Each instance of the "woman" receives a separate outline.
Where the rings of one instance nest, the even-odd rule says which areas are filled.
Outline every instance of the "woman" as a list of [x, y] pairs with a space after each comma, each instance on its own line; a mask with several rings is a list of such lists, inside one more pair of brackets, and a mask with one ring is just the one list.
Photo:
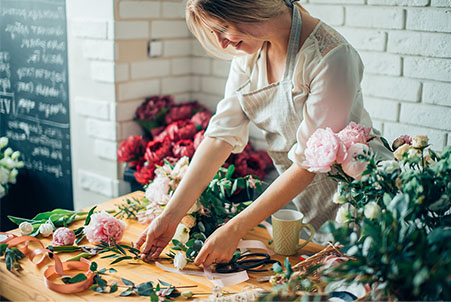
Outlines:
[[143, 246], [142, 257], [148, 260], [156, 258], [172, 238], [178, 223], [202, 192], [231, 152], [238, 153], [244, 149], [248, 139], [248, 127], [250, 120], [263, 130], [268, 146], [268, 151], [280, 175], [257, 200], [244, 211], [219, 228], [208, 238], [194, 263], [206, 265], [229, 261], [241, 238], [252, 228], [292, 200], [304, 215], [306, 220], [317, 228], [325, 221], [334, 217], [336, 210], [332, 197], [337, 184], [324, 175], [311, 173], [302, 167], [303, 153], [307, 139], [318, 128], [329, 127], [338, 132], [351, 121], [371, 127], [371, 121], [362, 104], [362, 94], [360, 89], [363, 67], [359, 56], [343, 37], [327, 25], [312, 17], [299, 5], [288, 0], [187, 0], [187, 22], [190, 29], [207, 50], [217, 55], [235, 54], [226, 86], [225, 97], [217, 106], [217, 113], [211, 120], [204, 140], [196, 151], [187, 173], [162, 214], [152, 222], [137, 241], [137, 247]]

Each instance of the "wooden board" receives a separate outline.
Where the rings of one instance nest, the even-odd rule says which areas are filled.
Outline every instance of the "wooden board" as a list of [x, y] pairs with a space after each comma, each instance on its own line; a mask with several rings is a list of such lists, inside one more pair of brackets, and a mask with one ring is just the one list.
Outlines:
[[[127, 300], [138, 300], [149, 299], [144, 297], [131, 297], [123, 298], [118, 296], [124, 289], [120, 288], [116, 293], [111, 294], [99, 293], [89, 290], [76, 294], [66, 295], [57, 293], [46, 288], [44, 284], [42, 274], [48, 265], [52, 265], [53, 261], [47, 259], [42, 265], [36, 266], [26, 259], [21, 260], [23, 271], [16, 273], [7, 271], [3, 258], [0, 264], [0, 296], [13, 301], [62, 301], [68, 298], [72, 301], [106, 301], [117, 298]], [[195, 293], [209, 293], [211, 289], [211, 284], [206, 278], [172, 273], [161, 270], [155, 264], [133, 261], [125, 261], [112, 265], [108, 264], [112, 261], [97, 256], [90, 259], [98, 264], [99, 268], [108, 268], [113, 267], [119, 272], [105, 275], [105, 279], [110, 283], [117, 281], [121, 284], [120, 279], [122, 277], [130, 280], [137, 284], [144, 282], [161, 280], [177, 286], [198, 285], [190, 290]], [[271, 272], [257, 273], [249, 273], [250, 279], [246, 282], [225, 288], [224, 292], [236, 293], [249, 288], [260, 288], [267, 289], [272, 288], [268, 282], [260, 283], [257, 279], [271, 274]], [[146, 227], [133, 220], [127, 220], [126, 230], [122, 242], [129, 243], [136, 240]], [[97, 209], [111, 210], [116, 209], [116, 204], [122, 203], [125, 198], [140, 197], [145, 193], [138, 191], [122, 197], [100, 204]], [[244, 239], [257, 239], [267, 244], [270, 238], [267, 230], [256, 226]], [[310, 254], [321, 250], [323, 246], [310, 242], [299, 254]], [[67, 259], [77, 254], [61, 253], [62, 260]], [[289, 258], [292, 265], [299, 262], [298, 256], [293, 256]], [[70, 225], [71, 230], [83, 224], [83, 220]], [[173, 267], [172, 263], [166, 259], [159, 262], [169, 267]], [[193, 269], [201, 271], [201, 268], [189, 264], [185, 269]], [[285, 256], [275, 255], [271, 257], [283, 262]], [[49, 244], [52, 239], [40, 238], [45, 245]], [[19, 230], [15, 229], [10, 232], [19, 235]], [[209, 296], [196, 296], [197, 298], [208, 297]], [[81, 244], [88, 244], [84, 240]]]

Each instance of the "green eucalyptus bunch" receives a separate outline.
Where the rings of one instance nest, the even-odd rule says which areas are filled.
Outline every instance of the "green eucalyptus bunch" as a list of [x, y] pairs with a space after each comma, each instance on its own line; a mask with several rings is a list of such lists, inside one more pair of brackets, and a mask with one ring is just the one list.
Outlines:
[[446, 146], [442, 152], [429, 151], [429, 155], [424, 154], [427, 148], [427, 139], [421, 139], [422, 143], [402, 145], [394, 154], [397, 160], [377, 162], [374, 155], [367, 155], [365, 159], [368, 164], [360, 180], [339, 183], [338, 191], [334, 199], [336, 203], [343, 204], [337, 215], [338, 224], [330, 221], [323, 225], [322, 231], [329, 232], [333, 235], [335, 241], [345, 246], [341, 249], [352, 259], [324, 272], [326, 281], [331, 281], [344, 279], [370, 285], [372, 289], [371, 299], [410, 300], [451, 300], [451, 214], [451, 146]]

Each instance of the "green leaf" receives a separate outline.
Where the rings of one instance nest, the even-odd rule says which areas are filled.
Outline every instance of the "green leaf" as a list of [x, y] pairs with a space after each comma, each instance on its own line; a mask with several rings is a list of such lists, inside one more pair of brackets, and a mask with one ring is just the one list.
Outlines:
[[198, 252], [200, 251], [203, 245], [203, 242], [200, 240], [195, 240], [193, 245], [193, 249]]
[[189, 240], [186, 244], [187, 247], [192, 248], [194, 243], [195, 239], [190, 239], [192, 240]]
[[225, 178], [230, 180], [231, 179], [233, 174], [235, 170], [235, 166], [233, 164], [229, 166], [227, 170], [227, 172], [225, 176]]
[[117, 272], [117, 270], [113, 268], [109, 268], [109, 273], [113, 273]]
[[89, 211], [84, 223], [85, 226], [89, 224], [91, 220], [91, 216], [94, 212], [94, 210], [95, 210], [97, 206], [93, 206], [95, 207], [92, 207]]
[[110, 263], [110, 264], [114, 264], [119, 262], [125, 260], [133, 259], [133, 257], [129, 256], [124, 256], [117, 258], [117, 259]]
[[393, 149], [392, 151], [391, 147], [388, 142], [385, 138], [381, 136], [380, 139], [382, 142], [385, 148], [387, 148], [389, 151], [393, 152]]
[[1, 244], [0, 245], [0, 256], [3, 256], [5, 252], [8, 247], [8, 244], [3, 243]]
[[92, 262], [90, 266], [90, 271], [94, 272], [96, 271], [98, 266], [96, 262]]
[[169, 283], [165, 282], [161, 280], [158, 280], [160, 284], [161, 284], [167, 287], [171, 287], [173, 286]]
[[159, 302], [159, 295], [158, 297], [154, 291], [153, 293], [151, 293], [150, 297], [150, 301], [153, 302]]
[[85, 234], [82, 235], [82, 236], [76, 239], [75, 244], [77, 244], [77, 245], [85, 238]]
[[133, 282], [127, 279], [123, 278], [121, 278], [122, 282], [127, 286], [134, 287], [135, 285]]
[[23, 222], [27, 222], [33, 224], [33, 225], [37, 224], [41, 224], [45, 222], [46, 220], [47, 219], [39, 220], [28, 219], [12, 216], [7, 216], [12, 222], [18, 225]]
[[85, 274], [81, 273], [78, 274], [71, 278], [68, 282], [70, 284], [77, 283], [82, 281], [87, 280], [87, 278]]
[[153, 284], [152, 282], [146, 282], [137, 285], [137, 294], [140, 296], [150, 296], [150, 295], [153, 291], [154, 293]]
[[204, 225], [200, 220], [197, 225], [199, 229], [199, 230], [201, 233], [205, 233], [205, 229], [206, 230]]
[[118, 245], [114, 239], [115, 238], [111, 238], [112, 241], [115, 247], [118, 248], [123, 255], [126, 255], [126, 253], [124, 249], [120, 246]]
[[99, 270], [98, 273], [101, 274], [105, 274], [106, 272], [106, 268], [103, 268]]
[[119, 283], [115, 282], [111, 284], [110, 289], [110, 293], [113, 293], [117, 291], [118, 289], [118, 284]]
[[196, 233], [192, 236], [196, 239], [198, 239], [204, 241], [207, 239], [204, 233]]
[[126, 290], [119, 295], [123, 297], [125, 296], [129, 296], [133, 294], [134, 292], [134, 290], [132, 289], [128, 289]]
[[283, 271], [283, 269], [281, 265], [279, 265], [281, 264], [277, 262], [273, 264], [273, 271], [276, 273], [282, 273]]
[[51, 216], [58, 217], [53, 215], [56, 215], [61, 216], [68, 215], [72, 215], [77, 213], [75, 212], [70, 210], [60, 209], [54, 209], [54, 210], [37, 214], [33, 219], [34, 220], [46, 220], [50, 218]]

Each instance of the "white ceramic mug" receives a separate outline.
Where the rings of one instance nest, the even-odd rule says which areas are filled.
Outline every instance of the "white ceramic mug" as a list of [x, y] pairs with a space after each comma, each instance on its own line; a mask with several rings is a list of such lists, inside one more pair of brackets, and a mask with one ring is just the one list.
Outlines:
[[[312, 225], [302, 222], [304, 215], [296, 210], [286, 209], [282, 209], [271, 215], [273, 230], [273, 241], [275, 253], [282, 255], [293, 255], [310, 242], [315, 232], [315, 231]], [[299, 233], [305, 225], [310, 231], [310, 236], [303, 244], [299, 245]]]

